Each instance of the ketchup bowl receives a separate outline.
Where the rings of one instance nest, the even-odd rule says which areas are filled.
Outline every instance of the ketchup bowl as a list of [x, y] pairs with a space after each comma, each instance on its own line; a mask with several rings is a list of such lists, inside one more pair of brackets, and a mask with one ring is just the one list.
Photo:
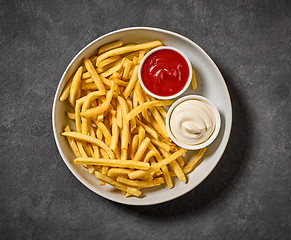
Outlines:
[[208, 99], [204, 97], [197, 95], [187, 95], [175, 101], [169, 109], [167, 114], [166, 121], [166, 127], [169, 135], [172, 140], [178, 145], [183, 148], [191, 150], [196, 150], [201, 149], [210, 145], [214, 141], [218, 134], [220, 129], [221, 124], [221, 120], [219, 112], [215, 105]]
[[144, 91], [153, 97], [164, 100], [168, 99], [172, 99], [177, 97], [184, 93], [189, 86], [191, 82], [192, 76], [192, 66], [187, 56], [183, 52], [176, 48], [168, 46], [162, 46], [154, 49], [148, 52], [142, 60], [140, 64], [138, 73], [139, 81]]

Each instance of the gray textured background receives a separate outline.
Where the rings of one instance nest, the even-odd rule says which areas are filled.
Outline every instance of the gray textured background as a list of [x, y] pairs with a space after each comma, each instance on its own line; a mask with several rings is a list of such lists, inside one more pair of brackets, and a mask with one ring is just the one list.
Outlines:
[[[0, 127], [1, 140], [0, 153], [1, 160], [0, 175], [0, 239], [7, 239], [287, 239], [291, 239], [291, 186], [290, 181], [291, 131], [290, 92], [291, 84], [290, 73], [291, 1], [239, 1], [152, 1], [148, 0], [140, 1], [113, 0], [99, 1], [76, 0], [46, 1], [22, 1], [0, 0], [0, 76], [1, 80], [0, 97], [1, 102]], [[54, 94], [63, 71], [77, 52], [90, 42], [108, 32], [129, 26], [151, 26], [173, 31], [188, 37], [204, 49], [216, 63], [225, 78], [233, 103], [233, 129], [228, 146], [220, 162], [207, 179], [191, 192], [175, 200], [154, 206], [140, 207], [126, 206], [109, 201], [90, 191], [79, 182], [66, 167], [57, 150], [52, 133], [51, 112]]]

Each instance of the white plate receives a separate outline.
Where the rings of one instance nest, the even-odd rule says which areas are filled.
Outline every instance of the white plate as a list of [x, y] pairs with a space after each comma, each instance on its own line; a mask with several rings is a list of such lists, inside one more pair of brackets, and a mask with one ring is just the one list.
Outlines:
[[[219, 161], [226, 147], [231, 132], [232, 116], [231, 102], [227, 87], [223, 78], [218, 68], [209, 56], [196, 44], [185, 37], [175, 33], [161, 29], [142, 27], [134, 27], [115, 31], [99, 38], [89, 44], [79, 52], [66, 69], [61, 79], [56, 92], [53, 104], [52, 115], [52, 121], [55, 140], [60, 153], [66, 165], [75, 176], [80, 181], [87, 187], [99, 195], [116, 202], [131, 205], [152, 205], [168, 201], [176, 198], [192, 190], [204, 180], [212, 171]], [[119, 39], [127, 43], [141, 43], [154, 40], [160, 40], [166, 45], [176, 47], [185, 53], [190, 60], [196, 72], [198, 85], [197, 91], [193, 92], [190, 88], [183, 94], [196, 94], [201, 95], [211, 100], [217, 107], [221, 115], [221, 127], [220, 132], [217, 138], [209, 147], [205, 154], [205, 159], [194, 171], [187, 175], [188, 180], [187, 185], [174, 177], [174, 188], [170, 189], [165, 186], [147, 189], [142, 189], [142, 197], [138, 198], [134, 197], [125, 198], [119, 191], [108, 185], [104, 186], [99, 186], [99, 181], [94, 175], [90, 175], [86, 169], [79, 165], [73, 164], [74, 155], [68, 143], [66, 138], [60, 135], [66, 125], [69, 123], [73, 129], [74, 124], [67, 119], [66, 112], [71, 108], [67, 101], [63, 102], [59, 101], [60, 95], [67, 81], [81, 63], [83, 58], [92, 56], [100, 46]], [[184, 157], [185, 161], [191, 161], [194, 157], [197, 151], [188, 151]]]

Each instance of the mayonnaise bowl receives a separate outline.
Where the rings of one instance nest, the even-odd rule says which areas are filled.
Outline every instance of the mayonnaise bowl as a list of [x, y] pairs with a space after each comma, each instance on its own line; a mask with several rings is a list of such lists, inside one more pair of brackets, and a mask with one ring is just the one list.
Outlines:
[[187, 95], [175, 101], [169, 109], [167, 114], [166, 121], [166, 127], [169, 135], [173, 142], [183, 148], [191, 150], [197, 150], [208, 146], [214, 141], [218, 134], [220, 129], [221, 124], [221, 120], [219, 112], [215, 105], [208, 99], [204, 97], [197, 95]]

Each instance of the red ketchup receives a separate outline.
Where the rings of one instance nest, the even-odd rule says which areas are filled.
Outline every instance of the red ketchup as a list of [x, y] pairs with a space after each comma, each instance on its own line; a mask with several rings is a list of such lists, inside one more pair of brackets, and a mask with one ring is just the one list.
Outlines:
[[161, 49], [150, 54], [145, 60], [142, 67], [141, 72], [142, 80], [145, 87], [151, 92], [156, 95], [165, 97], [174, 95], [181, 91], [184, 87], [189, 77], [189, 68], [187, 63], [183, 56], [177, 52], [173, 50], [167, 49]]

